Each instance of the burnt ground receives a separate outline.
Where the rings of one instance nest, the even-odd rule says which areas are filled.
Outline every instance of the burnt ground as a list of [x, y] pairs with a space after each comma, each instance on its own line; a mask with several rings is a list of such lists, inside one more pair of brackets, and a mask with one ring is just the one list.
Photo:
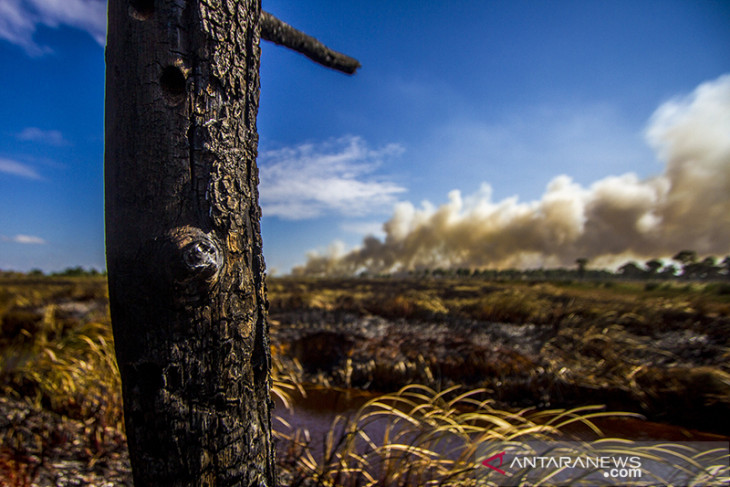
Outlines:
[[663, 327], [647, 326], [638, 317], [627, 315], [588, 325], [579, 320], [553, 325], [495, 323], [459, 318], [428, 320], [390, 319], [375, 315], [316, 309], [303, 309], [272, 314], [272, 344], [281, 361], [302, 381], [332, 386], [389, 392], [413, 383], [425, 384], [437, 389], [459, 384], [469, 387], [486, 387], [498, 404], [508, 407], [562, 408], [604, 403], [609, 410], [637, 412], [652, 420], [728, 435], [730, 427], [726, 420], [730, 411], [730, 376], [728, 366], [730, 320], [722, 317], [699, 323], [690, 319], [684, 326]]
[[26, 486], [51, 487], [71, 487], [82, 486], [105, 487], [133, 487], [125, 435], [112, 428], [99, 428], [91, 422], [85, 423], [35, 407], [23, 401], [0, 397], [0, 487]]
[[[585, 305], [570, 296], [553, 294], [520, 300], [520, 313], [505, 313], [503, 305], [494, 307], [489, 318], [482, 319], [436, 310], [430, 298], [416, 303], [416, 312], [403, 313], [413, 303], [397, 301], [400, 283], [376, 283], [381, 292], [365, 305], [353, 299], [309, 305], [292, 298], [288, 306], [271, 306], [272, 342], [276, 364], [300, 383], [312, 383], [386, 393], [416, 382], [440, 389], [454, 384], [489, 388], [489, 396], [505, 407], [559, 408], [604, 403], [609, 410], [640, 412], [651, 420], [730, 435], [727, 419], [730, 405], [730, 322], [726, 304], [702, 299], [664, 298], [649, 306], [591, 294]], [[24, 400], [0, 397], [0, 486], [132, 486], [124, 435], [118, 429], [102, 427], [92, 419], [80, 420], [31, 405], [39, 403], [30, 395]], [[99, 296], [74, 281], [69, 304], [55, 304], [59, 330], [81, 326], [88, 320], [106, 322], [99, 306], [83, 308], [75, 302], [94, 300]], [[30, 321], [15, 322], [25, 314], [4, 312], [3, 336], [10, 334], [16, 324], [27, 334], [16, 333], [21, 338], [38, 333], [47, 313], [33, 311]], [[346, 299], [352, 290], [339, 283], [326, 288], [340, 289]], [[67, 291], [49, 289], [58, 294]], [[448, 290], [454, 296], [459, 289]]]

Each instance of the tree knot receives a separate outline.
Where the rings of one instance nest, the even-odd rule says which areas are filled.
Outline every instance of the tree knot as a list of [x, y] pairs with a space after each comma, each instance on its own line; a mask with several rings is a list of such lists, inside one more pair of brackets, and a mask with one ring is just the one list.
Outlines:
[[224, 263], [223, 252], [213, 232], [206, 233], [196, 227], [184, 226], [171, 230], [165, 240], [172, 245], [166, 259], [170, 264], [171, 277], [176, 285], [181, 285], [187, 288], [193, 285], [190, 291], [194, 291], [201, 284], [209, 288], [216, 282]]
[[209, 276], [213, 273], [217, 272], [221, 265], [221, 256], [219, 250], [212, 241], [206, 240], [198, 240], [189, 244], [183, 249], [182, 254], [183, 260], [185, 264], [192, 272], [196, 272]]

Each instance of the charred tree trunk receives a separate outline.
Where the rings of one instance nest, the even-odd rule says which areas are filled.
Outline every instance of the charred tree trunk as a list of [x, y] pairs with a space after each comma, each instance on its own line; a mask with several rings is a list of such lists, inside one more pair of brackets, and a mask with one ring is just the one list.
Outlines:
[[122, 376], [126, 424], [135, 486], [275, 485], [270, 419], [269, 353], [263, 259], [259, 222], [256, 119], [259, 95], [260, 0], [110, 0], [107, 52], [105, 186], [107, 260], [112, 319], [118, 362]]
[[112, 321], [117, 358], [122, 378], [127, 437], [136, 486], [275, 486], [270, 410], [270, 360], [258, 193], [256, 116], [259, 96], [260, 36], [303, 53], [321, 64], [351, 74], [360, 66], [356, 60], [334, 51], [259, 9], [261, 0], [110, 0], [108, 7], [107, 66], [105, 129], [105, 199], [107, 264]]

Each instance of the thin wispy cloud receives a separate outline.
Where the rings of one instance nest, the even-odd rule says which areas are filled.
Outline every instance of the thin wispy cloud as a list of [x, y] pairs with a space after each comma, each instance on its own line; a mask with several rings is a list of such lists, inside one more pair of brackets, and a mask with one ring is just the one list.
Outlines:
[[30, 235], [19, 234], [12, 236], [8, 236], [0, 235], [0, 240], [5, 242], [9, 242], [27, 245], [43, 245], [48, 243], [45, 240], [39, 237]]
[[106, 1], [102, 0], [1, 0], [0, 5], [0, 38], [24, 48], [29, 55], [36, 56], [51, 52], [49, 47], [40, 45], [34, 40], [34, 36], [39, 26], [54, 28], [64, 25], [80, 29], [89, 33], [97, 43], [103, 46], [105, 42], [106, 24]]
[[35, 169], [28, 165], [13, 160], [0, 157], [0, 173], [3, 173], [29, 179], [43, 179]]
[[405, 192], [405, 188], [375, 175], [377, 170], [385, 160], [401, 154], [404, 150], [398, 144], [390, 144], [379, 149], [371, 149], [360, 137], [348, 136], [323, 143], [302, 145], [264, 152], [259, 155], [260, 179], [260, 202], [265, 216], [276, 216], [284, 219], [297, 220], [319, 217], [326, 214], [335, 214], [347, 216], [363, 216], [389, 210], [397, 200], [396, 195]]
[[44, 130], [34, 127], [27, 127], [17, 135], [18, 140], [42, 143], [57, 146], [62, 146], [70, 144], [63, 136], [61, 132], [57, 130]]

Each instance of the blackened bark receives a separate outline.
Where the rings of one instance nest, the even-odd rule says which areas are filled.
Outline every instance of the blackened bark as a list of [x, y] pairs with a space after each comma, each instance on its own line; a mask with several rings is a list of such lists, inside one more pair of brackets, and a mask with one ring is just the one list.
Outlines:
[[327, 67], [352, 75], [361, 65], [357, 60], [344, 54], [331, 50], [316, 39], [294, 28], [266, 12], [262, 12], [261, 25], [261, 37], [266, 40], [289, 48], [307, 56], [312, 60]]
[[107, 262], [112, 319], [118, 362], [122, 376], [127, 435], [136, 486], [275, 485], [270, 419], [269, 351], [263, 262], [259, 222], [256, 119], [259, 94], [260, 0], [110, 0], [107, 52], [105, 186]]

